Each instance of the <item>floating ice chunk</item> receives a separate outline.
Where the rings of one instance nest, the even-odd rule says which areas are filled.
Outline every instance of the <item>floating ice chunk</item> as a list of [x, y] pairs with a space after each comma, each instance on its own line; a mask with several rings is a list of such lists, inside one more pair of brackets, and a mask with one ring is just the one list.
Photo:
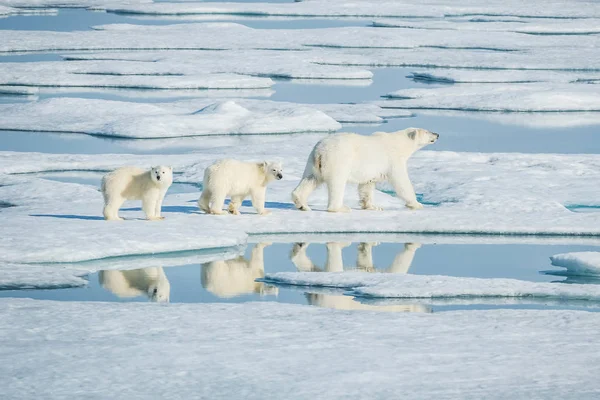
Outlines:
[[595, 276], [600, 275], [600, 252], [575, 252], [571, 253], [558, 254], [551, 257], [552, 265], [565, 268], [567, 270], [562, 274], [566, 275], [585, 276]]
[[436, 83], [446, 83], [450, 84], [457, 83], [524, 83], [549, 82], [566, 83], [600, 81], [600, 72], [568, 71], [545, 71], [521, 70], [425, 70], [412, 72], [408, 77], [416, 81]]
[[528, 18], [487, 16], [485, 17], [464, 17], [441, 19], [408, 20], [402, 19], [378, 19], [373, 22], [373, 26], [388, 28], [405, 28], [423, 30], [457, 30], [491, 32], [511, 32], [535, 35], [587, 35], [600, 33], [600, 20], [596, 18], [572, 19]]
[[439, 88], [417, 89], [405, 89], [390, 93], [387, 97], [391, 99], [403, 99], [376, 103], [383, 107], [407, 109], [424, 109], [447, 110], [510, 112], [521, 112], [600, 111], [600, 94], [594, 85], [532, 83], [530, 84], [497, 84], [448, 86]]
[[[18, 6], [11, 4], [11, 1], [2, 1], [0, 4], [0, 17], [10, 16], [17, 15], [37, 15], [41, 14], [48, 15], [53, 15], [57, 13], [57, 10], [53, 9], [42, 9], [20, 8], [15, 8]], [[13, 7], [9, 6], [13, 5]]]
[[[148, 166], [158, 164], [173, 165], [176, 172], [175, 182], [200, 184], [205, 168], [217, 159], [228, 157], [244, 160], [261, 160], [275, 157], [284, 161], [285, 178], [269, 188], [266, 207], [274, 212], [258, 222], [253, 208], [244, 206], [240, 218], [212, 216], [201, 214], [196, 203], [200, 193], [168, 194], [165, 200], [167, 224], [125, 220], [121, 233], [127, 237], [117, 245], [121, 254], [126, 251], [121, 245], [131, 239], [128, 234], [147, 228], [152, 230], [167, 226], [170, 233], [177, 231], [177, 224], [186, 224], [175, 236], [159, 246], [161, 252], [171, 245], [187, 247], [197, 232], [217, 237], [228, 232], [256, 234], [323, 233], [341, 232], [489, 234], [565, 236], [600, 235], [599, 214], [574, 213], [564, 207], [565, 203], [592, 204], [597, 200], [597, 190], [589, 183], [600, 179], [600, 162], [596, 155], [562, 155], [502, 153], [488, 154], [420, 151], [408, 163], [409, 173], [416, 190], [429, 205], [417, 212], [406, 209], [403, 202], [393, 195], [376, 191], [374, 203], [385, 209], [381, 212], [359, 210], [356, 185], [348, 184], [344, 203], [355, 209], [352, 213], [342, 216], [324, 212], [327, 206], [327, 192], [324, 187], [316, 191], [308, 202], [314, 211], [306, 213], [295, 210], [289, 195], [302, 176], [308, 154], [322, 135], [300, 134], [299, 135], [225, 136], [211, 139], [193, 153], [182, 155], [74, 155], [0, 152], [0, 172], [4, 186], [0, 188], [0, 200], [17, 205], [2, 210], [3, 228], [4, 242], [0, 241], [0, 254], [11, 254], [10, 261], [17, 262], [21, 256], [38, 255], [43, 251], [49, 255], [69, 253], [69, 247], [59, 249], [55, 241], [37, 240], [39, 248], [27, 248], [32, 240], [30, 225], [40, 226], [35, 233], [44, 239], [50, 232], [63, 231], [66, 223], [75, 225], [78, 235], [83, 230], [92, 231], [97, 226], [107, 229], [109, 224], [101, 220], [102, 198], [95, 188], [85, 185], [55, 182], [28, 176], [8, 175], [15, 173], [66, 170], [90, 170], [105, 171], [124, 165]], [[154, 250], [153, 237], [141, 235], [136, 246], [145, 251]], [[142, 218], [143, 214], [137, 203], [123, 213], [124, 218]], [[92, 251], [96, 259], [102, 252], [101, 246], [94, 241]], [[85, 253], [84, 238], [75, 238], [74, 243]], [[23, 241], [23, 248], [14, 248], [15, 238]], [[181, 235], [187, 237], [180, 242], [174, 239]], [[188, 138], [178, 143], [186, 147]]]
[[[136, 73], [157, 74], [175, 74], [194, 75], [199, 71], [215, 73], [223, 73], [227, 72], [254, 76], [284, 79], [323, 80], [341, 80], [345, 83], [366, 85], [371, 83], [372, 73], [367, 70], [350, 66], [340, 66], [324, 65], [320, 63], [321, 57], [317, 56], [321, 51], [287, 51], [281, 50], [246, 50], [210, 52], [201, 53], [182, 50], [167, 50], [159, 52], [145, 52], [95, 53], [75, 54], [63, 56], [67, 60], [94, 60], [96, 63], [81, 63], [77, 66], [83, 71], [90, 73], [107, 74], [121, 73], [129, 71]], [[248, 47], [254, 48], [256, 44], [248, 43]], [[118, 64], [113, 61], [123, 61]], [[351, 80], [357, 82], [345, 82]], [[281, 46], [281, 42], [276, 45]]]
[[0, 129], [17, 130], [84, 133], [96, 135], [135, 138], [152, 138], [228, 134], [251, 134], [336, 131], [342, 127], [339, 123], [324, 113], [314, 108], [297, 104], [250, 100], [243, 100], [220, 102], [197, 100], [149, 104], [86, 99], [56, 98], [33, 103], [23, 104], [0, 105], [0, 113], [7, 116], [0, 123]]
[[0, 86], [0, 96], [5, 95], [16, 95], [33, 96], [38, 94], [39, 90], [36, 88], [16, 86]]
[[271, 284], [283, 284], [290, 285], [335, 287], [348, 289], [348, 294], [359, 297], [396, 298], [436, 298], [459, 297], [527, 297], [600, 301], [600, 286], [592, 285], [570, 285], [522, 281], [511, 279], [488, 279], [424, 275], [363, 273], [359, 272], [343, 272], [339, 273], [331, 272], [316, 273], [306, 272], [280, 272], [282, 273], [265, 274], [264, 281]]
[[419, 1], [404, 2], [400, 3], [393, 1], [382, 1], [377, 3], [377, 7], [373, 7], [373, 2], [369, 0], [356, 1], [349, 3], [342, 0], [312, 0], [292, 3], [227, 3], [221, 4], [196, 2], [192, 3], [158, 3], [127, 6], [106, 7], [112, 12], [152, 15], [181, 15], [228, 14], [250, 16], [287, 16], [310, 17], [400, 17], [404, 18], [417, 17], [454, 17], [469, 16], [512, 17], [585, 18], [600, 16], [600, 9], [595, 2], [589, 1], [565, 5], [561, 3], [541, 3], [534, 1], [525, 3], [514, 1], [499, 3], [491, 3], [479, 1], [464, 3], [450, 4], [444, 1], [429, 2], [425, 8]]
[[54, 268], [47, 268], [36, 265], [0, 263], [0, 290], [48, 289], [51, 289], [86, 286], [87, 280], [83, 277], [88, 273], [76, 269]]
[[98, 7], [104, 5], [112, 4], [113, 5], [118, 3], [122, 5], [131, 5], [147, 3], [151, 3], [153, 0], [0, 0], [0, 4], [8, 6], [26, 8], [35, 8], [50, 7], [59, 8], [63, 7], [72, 8]]
[[101, 66], [78, 62], [39, 62], [35, 63], [0, 63], [0, 85], [8, 86], [13, 85], [37, 87], [86, 87], [144, 89], [246, 89], [269, 88], [274, 83], [268, 78], [252, 77], [235, 74], [211, 73], [187, 75], [165, 71], [143, 71], [148, 63], [112, 63], [108, 70], [102, 70]]

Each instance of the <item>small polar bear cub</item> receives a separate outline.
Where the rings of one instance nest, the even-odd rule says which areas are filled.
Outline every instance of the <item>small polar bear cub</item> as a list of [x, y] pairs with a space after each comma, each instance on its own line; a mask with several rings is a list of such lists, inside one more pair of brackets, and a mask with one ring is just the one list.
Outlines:
[[345, 187], [348, 182], [357, 183], [361, 208], [368, 210], [381, 210], [381, 208], [372, 204], [373, 193], [376, 183], [382, 181], [388, 181], [394, 188], [398, 197], [402, 198], [410, 209], [420, 209], [424, 206], [418, 202], [407, 171], [407, 162], [411, 155], [421, 148], [436, 141], [440, 135], [423, 129], [410, 128], [390, 133], [377, 132], [368, 137], [352, 133], [341, 133], [324, 138], [316, 144], [310, 155], [301, 181], [292, 194], [292, 199], [297, 208], [304, 211], [310, 211], [307, 201], [310, 194], [324, 182], [328, 187], [328, 212], [347, 212], [351, 209], [343, 204]]
[[203, 190], [198, 202], [199, 208], [207, 213], [219, 215], [227, 213], [222, 210], [226, 196], [232, 197], [228, 210], [230, 214], [239, 215], [239, 208], [246, 197], [251, 196], [253, 206], [261, 216], [271, 213], [265, 209], [265, 199], [267, 185], [274, 180], [282, 180], [282, 164], [277, 162], [246, 162], [230, 159], [224, 159], [215, 162], [204, 171]]
[[153, 220], [164, 219], [161, 216], [161, 209], [163, 200], [168, 189], [171, 185], [173, 180], [173, 174], [172, 167], [162, 166], [153, 167], [149, 170], [144, 170], [140, 168], [128, 166], [117, 169], [105, 175], [102, 180], [101, 189], [104, 199], [104, 206], [103, 215], [106, 220], [123, 220], [118, 215], [119, 209], [126, 200], [142, 200], [142, 208], [148, 220]]

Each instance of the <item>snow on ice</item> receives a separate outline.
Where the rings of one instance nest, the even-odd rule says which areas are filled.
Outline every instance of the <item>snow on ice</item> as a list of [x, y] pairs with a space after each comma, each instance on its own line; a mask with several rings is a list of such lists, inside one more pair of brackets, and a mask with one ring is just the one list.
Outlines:
[[341, 311], [313, 307], [268, 303], [224, 304], [169, 304], [60, 302], [2, 299], [0, 303], [0, 375], [4, 384], [0, 388], [2, 398], [54, 398], [75, 397], [108, 398], [232, 398], [263, 399], [349, 398], [368, 399], [393, 397], [400, 393], [409, 398], [551, 398], [572, 399], [593, 398], [600, 389], [595, 369], [589, 367], [600, 363], [600, 347], [595, 339], [600, 313], [572, 311], [514, 310], [460, 311], [441, 313], [385, 313]]

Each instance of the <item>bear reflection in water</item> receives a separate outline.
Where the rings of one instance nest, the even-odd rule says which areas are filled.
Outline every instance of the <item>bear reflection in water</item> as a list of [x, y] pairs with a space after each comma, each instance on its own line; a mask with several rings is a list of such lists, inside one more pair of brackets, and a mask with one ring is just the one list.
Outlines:
[[130, 298], [145, 295], [152, 301], [157, 302], [169, 302], [170, 296], [170, 284], [164, 272], [162, 267], [148, 267], [148, 268], [125, 270], [105, 270], [99, 272], [99, 281], [101, 286], [122, 298]]
[[[331, 272], [356, 271], [406, 274], [411, 266], [417, 249], [422, 246], [418, 243], [406, 243], [402, 251], [398, 253], [390, 266], [385, 269], [376, 269], [373, 262], [372, 249], [380, 243], [360, 242], [357, 247], [357, 265], [349, 268], [343, 266], [342, 249], [348, 247], [351, 243], [339, 242], [330, 242], [326, 244], [327, 256], [324, 268], [316, 266], [306, 253], [308, 243], [296, 243], [293, 247], [290, 257], [293, 263], [300, 272]], [[347, 310], [366, 310], [396, 312], [431, 312], [431, 308], [420, 304], [398, 305], [385, 306], [364, 304], [357, 301], [351, 296], [314, 293], [305, 293], [308, 303], [315, 306]]]
[[264, 248], [270, 245], [270, 243], [259, 243], [252, 249], [251, 256], [249, 260], [242, 256], [228, 260], [222, 260], [210, 262], [202, 265], [201, 283], [204, 288], [216, 296], [223, 298], [229, 298], [247, 294], [274, 295], [278, 295], [278, 288], [255, 280], [264, 277]]

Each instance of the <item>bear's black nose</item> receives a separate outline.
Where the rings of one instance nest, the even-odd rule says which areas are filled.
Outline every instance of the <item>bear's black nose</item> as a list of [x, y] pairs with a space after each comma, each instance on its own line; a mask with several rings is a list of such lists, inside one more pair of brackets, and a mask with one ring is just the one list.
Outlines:
[[280, 173], [278, 174], [277, 175], [277, 179], [280, 180], [282, 179], [282, 174]]
[[161, 181], [160, 180], [161, 178], [158, 174], [157, 176], [157, 180]]

